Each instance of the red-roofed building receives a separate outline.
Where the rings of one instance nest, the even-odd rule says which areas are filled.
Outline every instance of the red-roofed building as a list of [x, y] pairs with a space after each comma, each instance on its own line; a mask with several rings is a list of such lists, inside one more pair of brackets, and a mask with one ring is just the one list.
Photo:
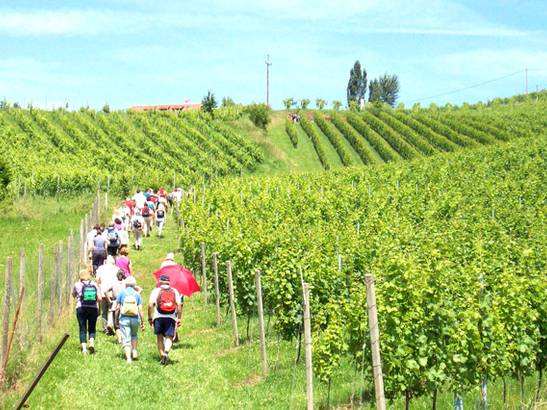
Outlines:
[[197, 103], [191, 103], [187, 103], [181, 104], [155, 105], [135, 106], [129, 108], [129, 110], [137, 112], [152, 111], [156, 110], [161, 111], [177, 111], [196, 110], [200, 110], [202, 105], [203, 104]]

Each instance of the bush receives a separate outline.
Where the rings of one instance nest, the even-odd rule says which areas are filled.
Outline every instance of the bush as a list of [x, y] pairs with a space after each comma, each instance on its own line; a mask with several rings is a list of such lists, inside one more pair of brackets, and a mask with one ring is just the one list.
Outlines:
[[266, 129], [268, 125], [271, 121], [270, 112], [271, 111], [269, 106], [265, 104], [251, 104], [246, 107], [245, 110], [253, 124], [259, 128]]

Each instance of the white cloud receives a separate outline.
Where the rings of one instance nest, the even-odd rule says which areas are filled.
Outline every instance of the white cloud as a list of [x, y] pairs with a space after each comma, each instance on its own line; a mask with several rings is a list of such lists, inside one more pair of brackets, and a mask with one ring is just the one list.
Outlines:
[[249, 0], [211, 0], [208, 6], [188, 4], [183, 7], [159, 5], [156, 9], [137, 4], [130, 11], [110, 9], [56, 9], [3, 10], [0, 14], [0, 31], [15, 36], [42, 35], [88, 35], [104, 33], [139, 33], [150, 29], [161, 30], [177, 28], [212, 30], [220, 28], [239, 31], [263, 30], [292, 32], [305, 31], [372, 33], [383, 34], [411, 34], [457, 36], [520, 36], [533, 33], [498, 24], [451, 0], [421, 0], [410, 2], [402, 0], [389, 1], [369, 0], [315, 0], [282, 0], [267, 2], [257, 2]]

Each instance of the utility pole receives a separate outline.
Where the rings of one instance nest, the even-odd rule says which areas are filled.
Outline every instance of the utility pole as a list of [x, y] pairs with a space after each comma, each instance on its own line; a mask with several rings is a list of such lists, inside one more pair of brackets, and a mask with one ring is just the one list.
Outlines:
[[270, 66], [273, 64], [270, 62], [270, 58], [269, 53], [265, 62], [266, 66], [266, 71], [267, 76], [266, 81], [266, 103], [269, 107], [269, 72]]
[[525, 68], [525, 94], [528, 95], [528, 68]]

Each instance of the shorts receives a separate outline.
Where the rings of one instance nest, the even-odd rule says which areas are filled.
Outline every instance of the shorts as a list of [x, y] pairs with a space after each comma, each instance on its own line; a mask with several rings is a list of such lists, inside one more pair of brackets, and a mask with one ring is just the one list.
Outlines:
[[175, 337], [176, 323], [174, 319], [166, 317], [159, 317], [154, 320], [154, 333], [157, 335], [162, 335], [168, 337]]
[[139, 317], [120, 316], [119, 323], [122, 336], [122, 346], [130, 346], [132, 341], [138, 340]]

